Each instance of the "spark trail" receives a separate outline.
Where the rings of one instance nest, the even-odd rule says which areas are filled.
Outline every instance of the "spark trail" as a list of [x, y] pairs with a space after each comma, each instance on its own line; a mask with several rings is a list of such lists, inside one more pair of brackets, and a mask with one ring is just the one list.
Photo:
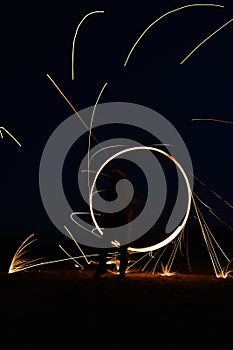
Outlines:
[[78, 25], [76, 29], [75, 34], [73, 39], [72, 52], [72, 80], [74, 80], [74, 55], [75, 43], [78, 31], [81, 25], [85, 20], [85, 19], [91, 15], [99, 13], [104, 13], [104, 11], [94, 11], [92, 12], [91, 12], [84, 16], [83, 18]]
[[3, 134], [1, 130], [5, 131], [21, 148], [21, 145], [19, 141], [5, 128], [2, 126], [0, 128], [0, 138], [3, 139]]
[[233, 19], [231, 19], [228, 21], [223, 25], [216, 30], [206, 38], [193, 49], [180, 63], [181, 64], [183, 64], [192, 54], [206, 42], [217, 33], [233, 21]]
[[[65, 100], [75, 113], [82, 123], [87, 130], [88, 131], [90, 131], [88, 126], [85, 122], [81, 116], [75, 108], [70, 101], [65, 95], [59, 87], [51, 77], [48, 73], [47, 76]], [[99, 141], [97, 139], [93, 134], [92, 132], [92, 137], [94, 138], [97, 143], [98, 144], [100, 145]]]
[[136, 46], [137, 46], [139, 42], [149, 29], [154, 26], [154, 25], [165, 17], [171, 14], [187, 8], [194, 7], [213, 7], [224, 8], [224, 6], [223, 5], [215, 4], [190, 4], [188, 5], [182, 6], [169, 11], [164, 14], [151, 23], [143, 32], [139, 37], [132, 47], [124, 63], [124, 66], [125, 68], [128, 63], [129, 59]]
[[107, 83], [105, 83], [102, 88], [98, 96], [95, 104], [93, 110], [91, 118], [89, 130], [88, 147], [88, 192], [90, 197], [90, 194], [90, 161], [90, 149], [91, 145], [92, 127], [93, 123], [96, 109], [101, 96], [102, 96], [103, 92], [107, 85]]

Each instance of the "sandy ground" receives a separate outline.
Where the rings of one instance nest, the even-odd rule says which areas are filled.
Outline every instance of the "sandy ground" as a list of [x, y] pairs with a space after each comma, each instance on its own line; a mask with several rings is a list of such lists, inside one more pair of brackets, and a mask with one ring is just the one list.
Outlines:
[[218, 279], [212, 274], [177, 274], [173, 276], [166, 277], [156, 274], [141, 272], [129, 272], [122, 281], [116, 274], [108, 273], [97, 280], [92, 277], [94, 272], [92, 268], [80, 271], [75, 268], [32, 270], [10, 274], [0, 273], [1, 299], [2, 336], [7, 336], [8, 348], [16, 342], [18, 348], [31, 349], [42, 347], [47, 349], [66, 348], [70, 347], [87, 349], [97, 347], [112, 349], [125, 347], [143, 349], [150, 347], [157, 349], [219, 349], [233, 349], [232, 322], [233, 300], [233, 278]]

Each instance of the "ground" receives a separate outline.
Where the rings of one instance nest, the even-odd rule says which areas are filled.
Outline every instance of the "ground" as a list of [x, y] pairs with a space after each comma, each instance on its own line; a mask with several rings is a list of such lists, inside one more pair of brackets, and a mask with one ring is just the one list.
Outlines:
[[38, 270], [29, 270], [10, 274], [3, 272], [0, 275], [2, 302], [1, 316], [2, 320], [2, 334], [7, 336], [9, 347], [11, 343], [17, 342], [17, 347], [28, 348], [32, 349], [46, 346], [50, 349], [65, 348], [72, 346], [76, 348], [88, 348], [99, 347], [111, 349], [126, 347], [140, 349], [151, 347], [158, 349], [191, 349], [233, 349], [231, 330], [233, 305], [232, 301], [233, 291], [233, 280], [230, 276], [226, 279], [216, 278], [213, 273], [178, 273], [173, 276], [167, 277], [146, 272], [129, 272], [122, 281], [116, 274], [108, 273], [97, 280], [93, 278], [94, 267], [81, 271], [76, 268], [53, 268]]

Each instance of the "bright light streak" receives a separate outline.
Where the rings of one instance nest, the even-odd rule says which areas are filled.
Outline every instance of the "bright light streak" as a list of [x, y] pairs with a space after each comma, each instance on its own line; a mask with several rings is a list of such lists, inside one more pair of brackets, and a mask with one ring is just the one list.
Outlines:
[[[217, 215], [217, 211], [215, 210], [204, 202], [198, 197], [196, 193], [194, 193], [194, 195], [201, 204], [206, 207], [211, 214], [219, 221], [227, 227], [232, 230], [233, 230], [233, 227], [229, 225], [218, 216], [220, 215]], [[220, 199], [222, 199], [221, 197]]]
[[228, 21], [223, 25], [216, 30], [206, 38], [193, 49], [180, 63], [181, 64], [183, 64], [192, 54], [206, 42], [218, 32], [228, 25], [230, 23], [233, 21], [233, 19], [231, 19]]
[[90, 161], [91, 162], [96, 155], [100, 152], [102, 151], [106, 151], [107, 149], [119, 147], [129, 147], [129, 145], [117, 144], [119, 145], [114, 145], [103, 147], [97, 151], [91, 156]]
[[[64, 262], [70, 260], [74, 260], [79, 266], [83, 266], [82, 265], [78, 263], [76, 259], [84, 258], [88, 263], [89, 264], [94, 261], [89, 260], [88, 262], [87, 257], [95, 257], [99, 255], [97, 254], [85, 255], [81, 249], [79, 248], [82, 254], [81, 256], [73, 257], [71, 257], [66, 251], [66, 253], [69, 257], [70, 258], [62, 259], [58, 259], [42, 262], [37, 262], [44, 258], [42, 258], [42, 257], [34, 259], [30, 259], [26, 257], [25, 256], [28, 251], [27, 248], [33, 243], [38, 240], [37, 238], [31, 239], [34, 237], [34, 233], [33, 233], [25, 239], [17, 250], [12, 259], [8, 272], [9, 274], [18, 272], [29, 269], [35, 267], [40, 267], [45, 265], [52, 264], [60, 262]], [[61, 246], [60, 248], [64, 251], [65, 251]]]
[[84, 212], [72, 212], [70, 215], [71, 220], [76, 224], [82, 229], [90, 233], [93, 233], [92, 230], [90, 230], [76, 221], [73, 217], [75, 215], [83, 215], [88, 214], [90, 215], [89, 211], [88, 213]]
[[[71, 103], [69, 100], [62, 91], [51, 77], [48, 73], [47, 76], [59, 92], [75, 113], [82, 123], [87, 130], [88, 132], [89, 130], [89, 128], [83, 119], [75, 108]], [[97, 139], [93, 134], [92, 132], [92, 137], [94, 138], [97, 143], [98, 144], [100, 145], [99, 141]]]
[[139, 42], [149, 29], [158, 22], [165, 17], [173, 13], [177, 12], [186, 8], [193, 7], [197, 7], [201, 6], [202, 7], [206, 6], [211, 7], [215, 7], [224, 8], [224, 6], [223, 5], [213, 4], [190, 4], [172, 10], [167, 12], [158, 18], [147, 27], [144, 31], [139, 37], [131, 49], [125, 61], [124, 66], [124, 67], [126, 66], [131, 55], [133, 51]]
[[97, 229], [102, 236], [103, 232], [99, 226], [96, 220], [94, 215], [92, 202], [94, 189], [96, 181], [103, 168], [112, 160], [117, 157], [127, 152], [139, 150], [147, 150], [160, 153], [164, 155], [174, 162], [181, 172], [185, 180], [188, 192], [188, 197], [187, 210], [185, 214], [184, 218], [182, 222], [174, 231], [171, 235], [162, 241], [154, 245], [148, 247], [142, 248], [138, 248], [128, 247], [128, 251], [141, 252], [145, 252], [155, 250], [160, 248], [166, 245], [176, 238], [177, 236], [182, 230], [186, 224], [188, 218], [191, 205], [191, 200], [192, 192], [189, 183], [188, 179], [182, 167], [174, 157], [167, 153], [157, 148], [152, 147], [148, 146], [141, 146], [137, 147], [133, 147], [120, 151], [109, 158], [105, 161], [99, 169], [93, 181], [89, 198], [91, 216], [94, 224]]
[[233, 227], [228, 224], [219, 217], [213, 210], [209, 210], [209, 211], [216, 219], [227, 227], [231, 230], [233, 230]]
[[[155, 257], [158, 255], [157, 259], [154, 265], [152, 272], [152, 274], [154, 274], [156, 270], [158, 264], [168, 247], [168, 245], [164, 247], [162, 247], [164, 248], [157, 251], [158, 252], [150, 251], [149, 253], [150, 259], [151, 260], [147, 262], [149, 263], [151, 261], [155, 260]], [[143, 269], [144, 270], [145, 270], [147, 266], [145, 265]], [[159, 255], [158, 253], [160, 252], [160, 253]]]
[[90, 149], [91, 145], [92, 127], [93, 123], [96, 109], [98, 103], [101, 96], [102, 96], [103, 92], [107, 85], [107, 83], [105, 83], [102, 88], [98, 96], [95, 104], [93, 110], [91, 118], [89, 130], [88, 147], [88, 192], [89, 190], [88, 194], [90, 195], [90, 172], [89, 174], [90, 168]]
[[[75, 215], [91, 215], [91, 213], [89, 212], [72, 212], [70, 215], [71, 220], [76, 224], [82, 229], [88, 232], [89, 233], [94, 235], [100, 238], [103, 236], [101, 234], [94, 232], [97, 231], [96, 227], [95, 227], [91, 230], [90, 230], [84, 226], [82, 225], [72, 217]], [[97, 216], [97, 215], [101, 216], [102, 215], [98, 213], [94, 214]], [[67, 231], [67, 228], [66, 229]], [[103, 231], [103, 228], [102, 229]]]
[[171, 272], [171, 270], [176, 254], [182, 238], [182, 233], [178, 238], [174, 245], [172, 252], [166, 265], [164, 266], [162, 262], [161, 264], [162, 270], [162, 274], [161, 272], [160, 275], [165, 276], [172, 276], [176, 274], [175, 272]]
[[70, 259], [71, 259], [75, 262], [75, 266], [78, 267], [80, 267], [82, 271], [83, 269], [84, 271], [84, 267], [73, 257], [60, 245], [59, 246], [66, 255], [70, 257]]
[[226, 255], [214, 237], [211, 231], [195, 201], [193, 197], [193, 202], [197, 217], [201, 230], [204, 239], [206, 244], [207, 250], [209, 254], [215, 274], [217, 278], [224, 276], [225, 270], [221, 265], [217, 255], [213, 244], [212, 239], [216, 245], [227, 261], [229, 264], [230, 260]]
[[86, 257], [86, 256], [78, 243], [74, 238], [73, 236], [67, 227], [64, 225], [64, 227], [65, 229], [73, 240], [75, 244], [78, 248], [79, 250], [82, 254], [87, 263], [88, 265], [89, 263], [89, 262]]
[[71, 103], [70, 101], [65, 95], [55, 82], [48, 73], [47, 75], [46, 73], [47, 76], [59, 92], [62, 96], [72, 109], [80, 120], [86, 129], [89, 131], [89, 129], [87, 125], [83, 119], [75, 108]]
[[222, 201], [228, 206], [232, 209], [233, 209], [233, 205], [231, 204], [223, 198], [217, 193], [212, 189], [205, 184], [205, 183], [195, 176], [193, 174], [193, 177], [197, 180], [212, 193], [215, 195], [213, 196], [215, 196]]
[[94, 11], [92, 12], [91, 12], [84, 16], [83, 18], [78, 25], [76, 29], [75, 34], [73, 39], [72, 52], [72, 80], [74, 80], [74, 55], [75, 43], [78, 31], [81, 25], [85, 20], [88, 17], [93, 14], [102, 13], [104, 13], [104, 11]]
[[3, 134], [1, 130], [5, 131], [21, 148], [21, 145], [19, 141], [5, 128], [2, 126], [0, 128], [0, 136], [3, 140]]

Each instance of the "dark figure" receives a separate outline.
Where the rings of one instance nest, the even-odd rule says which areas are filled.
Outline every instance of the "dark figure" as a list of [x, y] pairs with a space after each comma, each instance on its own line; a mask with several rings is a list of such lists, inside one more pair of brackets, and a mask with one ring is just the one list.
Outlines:
[[101, 250], [99, 254], [98, 261], [98, 266], [96, 271], [94, 275], [95, 279], [96, 278], [106, 273], [107, 271], [107, 258], [108, 250], [105, 248], [101, 248]]
[[[132, 203], [130, 203], [124, 210], [117, 214], [104, 214], [104, 227], [111, 227], [124, 225], [130, 223], [132, 218]], [[108, 200], [113, 200], [117, 197], [116, 190], [116, 185], [119, 180], [126, 178], [126, 175], [118, 169], [112, 171], [110, 178], [110, 187], [107, 191]], [[121, 278], [125, 278], [125, 274], [128, 263], [128, 255], [127, 244], [119, 247], [120, 260], [119, 275]], [[99, 255], [99, 262], [98, 267], [93, 277], [98, 277], [106, 273], [107, 269], [107, 260], [108, 248], [102, 248]], [[126, 233], [130, 236], [130, 231]], [[130, 224], [128, 227], [130, 228]], [[128, 239], [129, 242], [129, 236]], [[115, 226], [114, 224], [115, 221]]]
[[119, 247], [120, 253], [120, 261], [119, 274], [120, 278], [124, 278], [125, 276], [126, 269], [128, 264], [128, 254], [127, 245], [126, 245]]

